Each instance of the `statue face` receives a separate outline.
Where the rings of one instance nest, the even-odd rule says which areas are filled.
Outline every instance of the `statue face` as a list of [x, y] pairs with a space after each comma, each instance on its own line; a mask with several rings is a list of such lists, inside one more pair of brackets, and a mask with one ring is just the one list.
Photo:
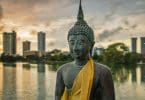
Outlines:
[[87, 58], [88, 56], [89, 58], [89, 52], [91, 48], [90, 42], [89, 42], [87, 37], [84, 35], [70, 35], [68, 40], [69, 44], [69, 47], [71, 55], [75, 58], [73, 59], [78, 59], [82, 60]]

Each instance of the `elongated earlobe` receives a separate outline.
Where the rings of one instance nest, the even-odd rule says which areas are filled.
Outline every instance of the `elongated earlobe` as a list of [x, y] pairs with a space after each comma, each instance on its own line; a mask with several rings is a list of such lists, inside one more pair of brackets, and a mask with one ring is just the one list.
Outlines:
[[92, 57], [92, 53], [95, 42], [94, 42], [92, 43], [91, 44], [90, 53], [90, 57]]

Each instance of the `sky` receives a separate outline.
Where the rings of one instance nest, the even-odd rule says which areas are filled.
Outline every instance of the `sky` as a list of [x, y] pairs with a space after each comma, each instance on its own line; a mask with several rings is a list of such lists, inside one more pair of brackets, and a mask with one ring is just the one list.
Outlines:
[[[76, 21], [79, 5], [79, 0], [0, 0], [0, 52], [2, 52], [2, 32], [10, 32], [14, 29], [17, 33], [17, 50], [20, 55], [22, 52], [22, 42], [26, 40], [31, 41], [31, 50], [37, 50], [37, 33], [40, 31], [44, 31], [46, 34], [46, 51], [51, 50], [57, 48], [66, 51], [68, 50], [67, 36], [69, 29], [73, 26]], [[89, 26], [94, 30], [95, 36], [96, 47], [106, 47], [110, 44], [116, 42], [122, 42], [126, 43], [126, 45], [130, 46], [130, 37], [138, 37], [138, 42], [141, 36], [145, 36], [145, 0], [82, 0], [82, 5], [84, 13], [85, 19]]]

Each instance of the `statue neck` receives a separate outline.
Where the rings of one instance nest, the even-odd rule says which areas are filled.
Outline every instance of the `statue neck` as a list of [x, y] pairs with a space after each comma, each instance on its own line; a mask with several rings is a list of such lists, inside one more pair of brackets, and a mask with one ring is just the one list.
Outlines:
[[82, 60], [80, 59], [75, 59], [74, 62], [77, 66], [82, 66], [82, 67], [88, 62], [89, 58], [90, 57], [87, 58]]

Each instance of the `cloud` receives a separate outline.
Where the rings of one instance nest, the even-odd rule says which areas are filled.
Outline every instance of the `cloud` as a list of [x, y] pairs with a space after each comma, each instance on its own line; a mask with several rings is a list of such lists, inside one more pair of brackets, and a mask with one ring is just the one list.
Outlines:
[[4, 30], [4, 26], [0, 26], [0, 32]]
[[17, 37], [17, 41], [21, 41], [21, 37]]
[[3, 10], [1, 4], [0, 5], [0, 22], [3, 16]]
[[126, 20], [124, 20], [124, 24], [128, 26], [129, 24], [130, 23]]
[[123, 4], [122, 1], [118, 0], [109, 0], [109, 6], [110, 4], [109, 9], [109, 13], [105, 15], [104, 19], [105, 18], [104, 20], [107, 21], [111, 19], [112, 19], [112, 17], [116, 14], [117, 14], [118, 11], [120, 6]]
[[125, 26], [126, 28], [127, 26], [126, 30], [130, 30], [135, 29], [138, 27], [138, 24], [130, 22], [129, 20], [125, 19], [123, 22], [123, 23]]
[[65, 12], [61, 11], [65, 9], [71, 4], [72, 4], [72, 0], [58, 0], [60, 1], [56, 0], [1, 0], [2, 4], [4, 8], [5, 17], [10, 18], [14, 18], [12, 19], [18, 21], [29, 22], [27, 23], [33, 22], [33, 23], [50, 21], [51, 19], [55, 19], [63, 13]]
[[35, 30], [31, 30], [30, 35], [32, 35], [32, 37], [36, 35], [37, 35], [38, 32]]
[[131, 26], [133, 29], [137, 28], [138, 26], [139, 25], [135, 24]]
[[0, 3], [0, 34], [4, 29], [4, 24], [3, 26], [1, 20], [3, 16], [3, 9]]
[[[32, 47], [34, 43], [34, 48], [36, 48], [38, 44], [33, 42], [37, 42], [37, 32], [42, 31], [46, 32], [47, 43], [48, 49], [53, 48], [66, 48], [67, 46], [67, 34], [68, 30], [72, 27], [76, 20], [76, 18], [78, 7], [79, 0], [0, 0], [1, 1], [0, 12], [0, 17], [4, 19], [0, 20], [4, 23], [0, 23], [0, 31], [8, 31], [13, 29], [17, 31], [18, 32], [18, 36], [21, 37], [21, 40], [28, 40], [32, 41]], [[145, 27], [144, 23], [145, 15], [144, 16], [145, 10], [145, 1], [143, 0], [83, 0], [83, 8], [85, 16], [85, 18], [87, 22], [94, 30], [96, 37], [100, 39], [100, 40], [111, 39], [114, 41], [114, 39], [120, 39], [129, 38], [129, 33], [134, 34], [142, 32], [145, 32], [144, 26]], [[51, 41], [51, 39], [53, 39], [56, 41]], [[120, 36], [124, 35], [124, 38]], [[143, 14], [142, 16], [140, 15]]]
[[50, 42], [49, 41], [48, 46], [55, 46], [55, 42]]
[[101, 33], [100, 34], [98, 37], [99, 40], [101, 41], [109, 37], [119, 33], [122, 29], [123, 31], [123, 28], [121, 27], [117, 27], [117, 28], [110, 30], [105, 30]]

